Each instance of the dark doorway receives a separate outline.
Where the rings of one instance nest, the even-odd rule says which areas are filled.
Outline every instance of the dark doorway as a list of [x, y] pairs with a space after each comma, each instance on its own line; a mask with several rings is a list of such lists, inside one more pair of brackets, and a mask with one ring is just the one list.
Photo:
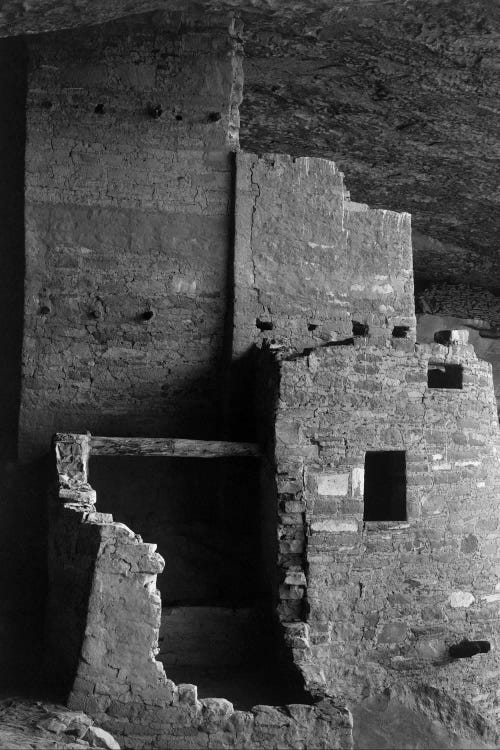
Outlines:
[[406, 504], [406, 456], [405, 451], [368, 451], [365, 456], [364, 521], [405, 521], [407, 517]]
[[215, 696], [229, 698], [237, 708], [247, 709], [256, 704], [308, 702], [295, 672], [290, 673], [278, 658], [279, 633], [273, 618], [273, 582], [268, 579], [264, 558], [271, 531], [276, 535], [276, 525], [268, 530], [262, 528], [263, 502], [261, 495], [259, 463], [253, 458], [172, 458], [124, 456], [95, 456], [90, 460], [90, 480], [98, 496], [97, 509], [113, 513], [115, 521], [123, 521], [146, 541], [158, 543], [158, 552], [165, 558], [165, 569], [156, 582], [163, 598], [158, 657], [164, 665], [167, 676], [175, 682], [197, 684], [199, 698]]
[[463, 385], [463, 369], [461, 365], [454, 364], [434, 363], [430, 362], [428, 366], [428, 387], [435, 389], [462, 389]]

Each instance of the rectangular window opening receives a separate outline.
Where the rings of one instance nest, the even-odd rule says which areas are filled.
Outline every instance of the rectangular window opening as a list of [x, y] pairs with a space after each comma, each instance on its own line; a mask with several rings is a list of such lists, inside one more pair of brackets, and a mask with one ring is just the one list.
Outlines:
[[456, 364], [449, 364], [433, 362], [429, 362], [428, 367], [428, 387], [435, 389], [463, 389], [463, 366]]
[[364, 521], [407, 521], [406, 498], [406, 451], [368, 451], [365, 455], [364, 513]]

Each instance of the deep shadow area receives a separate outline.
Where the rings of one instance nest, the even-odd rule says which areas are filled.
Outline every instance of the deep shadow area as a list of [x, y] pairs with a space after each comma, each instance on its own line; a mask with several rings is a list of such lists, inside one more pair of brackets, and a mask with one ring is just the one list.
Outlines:
[[97, 457], [90, 460], [90, 481], [97, 493], [97, 506], [100, 511], [112, 513], [116, 521], [124, 522], [147, 542], [158, 543], [158, 552], [165, 558], [165, 571], [157, 578], [163, 605], [158, 657], [163, 662], [168, 676], [176, 682], [192, 683], [198, 685], [200, 697], [225, 697], [241, 709], [264, 703], [310, 702], [294, 669], [287, 669], [273, 613], [273, 582], [268, 581], [264, 559], [268, 529], [262, 528], [262, 517], [259, 460], [244, 458], [207, 459], [146, 457]]
[[46, 528], [45, 505], [47, 482], [46, 464], [44, 459], [23, 464], [16, 464], [18, 449], [18, 424], [21, 388], [21, 366], [24, 302], [25, 244], [24, 219], [24, 192], [26, 125], [27, 53], [24, 40], [18, 37], [0, 39], [0, 98], [2, 110], [0, 121], [0, 225], [1, 229], [0, 284], [3, 311], [2, 332], [2, 356], [0, 360], [0, 527], [2, 531], [0, 549], [0, 583], [2, 594], [0, 613], [0, 688], [39, 692], [43, 681], [41, 671], [42, 665], [44, 602], [46, 590]]
[[198, 685], [198, 698], [221, 697], [231, 701], [237, 710], [249, 710], [256, 705], [284, 705], [296, 703], [312, 705], [313, 701], [310, 695], [305, 692], [295, 672], [290, 669], [288, 670], [271, 655], [270, 659], [261, 658], [256, 664], [246, 664], [235, 667], [209, 668], [196, 668], [184, 665], [177, 667], [166, 667], [167, 676], [176, 683], [185, 682]]
[[39, 694], [44, 686], [43, 664], [44, 618], [45, 599], [47, 588], [47, 496], [48, 478], [47, 461], [43, 459], [35, 462], [20, 464], [6, 462], [0, 465], [0, 527], [2, 531], [2, 543], [0, 547], [0, 584], [2, 592], [2, 604], [0, 610], [0, 689], [8, 688], [24, 695]]
[[0, 183], [0, 225], [1, 229], [0, 284], [3, 311], [2, 332], [2, 356], [0, 360], [0, 379], [2, 396], [0, 400], [0, 459], [15, 459], [17, 455], [17, 434], [21, 381], [21, 363], [24, 295], [24, 181], [26, 131], [25, 118], [27, 53], [23, 39], [0, 39], [0, 99], [2, 110], [0, 121], [0, 160], [2, 172]]
[[364, 514], [364, 521], [406, 521], [406, 455], [404, 451], [367, 451], [365, 458]]
[[438, 363], [429, 363], [428, 370], [428, 387], [434, 389], [463, 389], [463, 369], [462, 365]]
[[256, 389], [256, 376], [258, 364], [259, 350], [256, 346], [252, 346], [242, 355], [232, 361], [230, 374], [231, 380], [231, 387], [228, 400], [229, 404], [228, 430], [232, 440], [252, 441], [257, 439], [258, 432], [255, 413]]
[[233, 606], [257, 599], [264, 599], [268, 593], [261, 562], [259, 479], [258, 461], [244, 458], [209, 459], [146, 457], [92, 457], [90, 463], [90, 481], [97, 493], [97, 506], [100, 511], [113, 513], [115, 520], [123, 522], [149, 542], [155, 542], [165, 561], [165, 572], [157, 579], [164, 605], [188, 605], [219, 602]]

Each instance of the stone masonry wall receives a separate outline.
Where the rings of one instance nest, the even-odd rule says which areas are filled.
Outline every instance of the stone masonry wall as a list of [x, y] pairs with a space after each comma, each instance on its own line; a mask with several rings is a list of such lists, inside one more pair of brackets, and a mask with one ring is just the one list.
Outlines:
[[351, 202], [343, 183], [343, 175], [332, 162], [323, 159], [295, 158], [286, 155], [268, 154], [260, 156], [241, 152], [237, 157], [235, 237], [235, 288], [234, 353], [240, 356], [254, 343], [267, 339], [274, 346], [291, 346], [298, 350], [313, 346], [319, 346], [352, 337], [354, 322], [368, 327], [374, 339], [390, 336], [395, 326], [405, 326], [410, 337], [415, 334], [410, 215], [370, 209], [365, 205]]
[[91, 28], [31, 38], [27, 105], [25, 318], [20, 443], [23, 457], [44, 454], [55, 430], [88, 430], [109, 434], [208, 436], [217, 429], [226, 306], [227, 262], [231, 207], [232, 151], [237, 145], [238, 105], [241, 94], [241, 65], [227, 19], [186, 20], [156, 14]]
[[[500, 714], [498, 683], [500, 637], [498, 610], [500, 599], [500, 513], [498, 502], [500, 486], [500, 438], [490, 365], [478, 360], [467, 343], [467, 331], [452, 332], [446, 344], [418, 345], [396, 338], [381, 348], [367, 339], [355, 339], [354, 345], [317, 349], [304, 356], [283, 357], [266, 376], [269, 387], [276, 387], [275, 459], [280, 519], [280, 554], [281, 580], [279, 612], [296, 662], [310, 689], [318, 694], [342, 695], [352, 703], [388, 688], [408, 686], [418, 692], [419, 686], [457, 703], [461, 717], [468, 716], [485, 736]], [[366, 450], [402, 450], [406, 452], [407, 521], [363, 522], [364, 462]], [[429, 389], [427, 371], [429, 360], [463, 366], [463, 389]], [[493, 650], [469, 659], [450, 659], [449, 646], [465, 640], [488, 640]]]
[[[57, 624], [56, 613], [62, 610], [71, 615], [64, 622], [71, 629], [58, 643], [52, 630], [50, 658], [61, 660], [60, 674], [72, 687], [68, 703], [74, 709], [85, 710], [120, 739], [121, 747], [140, 750], [159, 747], [175, 749], [228, 748], [352, 748], [352, 718], [347, 710], [327, 698], [314, 705], [295, 704], [278, 707], [259, 705], [248, 711], [238, 711], [223, 697], [198, 700], [196, 685], [176, 684], [167, 678], [161, 662], [156, 661], [161, 614], [161, 601], [156, 586], [157, 574], [163, 570], [164, 563], [154, 544], [145, 543], [124, 524], [114, 522], [112, 515], [95, 512], [95, 494], [88, 484], [89, 436], [59, 434], [55, 445], [56, 479], [52, 496], [52, 527], [55, 538], [50, 557], [51, 595], [49, 606], [49, 631]], [[88, 572], [87, 560], [91, 561], [91, 575], [68, 577], [66, 567], [81, 564], [81, 571]], [[80, 635], [80, 647], [74, 651], [74, 632]], [[80, 599], [88, 602], [85, 609], [74, 605]], [[68, 536], [63, 544], [59, 537], [63, 531]]]

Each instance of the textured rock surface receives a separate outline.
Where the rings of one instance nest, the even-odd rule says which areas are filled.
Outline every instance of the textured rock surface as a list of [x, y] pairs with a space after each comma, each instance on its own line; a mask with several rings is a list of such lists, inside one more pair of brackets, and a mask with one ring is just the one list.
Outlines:
[[391, 750], [395, 748], [402, 750], [413, 750], [421, 747], [436, 750], [472, 750], [497, 747], [495, 740], [490, 743], [484, 742], [472, 728], [465, 725], [464, 719], [467, 715], [467, 708], [461, 703], [457, 703], [450, 711], [452, 720], [446, 728], [439, 719], [439, 711], [446, 711], [446, 698], [432, 706], [405, 693], [397, 693], [388, 690], [370, 697], [353, 707], [354, 729], [354, 743], [357, 750]]
[[79, 748], [108, 748], [108, 750], [119, 750], [120, 746], [109, 733], [96, 726], [91, 718], [82, 712], [69, 710], [63, 706], [16, 698], [0, 700], [0, 748], [7, 750], [25, 750], [29, 748], [44, 750], [75, 750]]
[[498, 191], [495, 175], [498, 152], [498, 130], [495, 117], [499, 99], [499, 33], [500, 9], [496, 2], [444, 2], [338, 3], [315, 19], [302, 15], [281, 25], [272, 19], [248, 30], [245, 46], [245, 100], [242, 109], [242, 146], [249, 150], [274, 151], [332, 158], [344, 172], [354, 199], [379, 207], [411, 212], [415, 228], [427, 235], [495, 256], [497, 251]]
[[[498, 647], [498, 434], [490, 372], [458, 335], [454, 343], [415, 348], [409, 218], [349, 202], [337, 167], [323, 162], [243, 155], [240, 160], [236, 222], [235, 354], [267, 338], [273, 347], [293, 347], [292, 358], [281, 357], [276, 453], [279, 512], [279, 610], [287, 643], [312, 695], [336, 695], [334, 702], [239, 712], [225, 699], [198, 699], [194, 685], [172, 683], [155, 660], [161, 607], [155, 581], [163, 563], [154, 546], [94, 508], [95, 495], [86, 482], [85, 438], [61, 451], [51, 547], [51, 652], [60, 655], [57, 666], [72, 688], [71, 701], [127, 737], [128, 746], [256, 746], [281, 742], [291, 746], [350, 746], [349, 715], [336, 705], [406, 682], [417, 693], [423, 680], [431, 685], [436, 716], [448, 727], [461, 714], [467, 730], [489, 743], [498, 713], [496, 651], [461, 662], [448, 659], [448, 647], [462, 638], [487, 638]], [[40, 449], [51, 426], [49, 410], [62, 427], [95, 428], [146, 433], [213, 428], [217, 391], [188, 381], [193, 367], [209, 365], [210, 383], [217, 383], [226, 321], [226, 267], [231, 225], [230, 147], [224, 140], [233, 113], [228, 103], [236, 79], [221, 35], [183, 33], [183, 53], [158, 18], [66, 36], [54, 51], [53, 38], [35, 41], [30, 93], [28, 200], [29, 255], [22, 435], [28, 448]], [[492, 113], [481, 117], [482, 137], [470, 144], [481, 105], [486, 113], [496, 90], [493, 74], [483, 73], [476, 87], [473, 72], [489, 66], [470, 54], [473, 17], [464, 12], [444, 37], [433, 41], [432, 21], [439, 17], [439, 6], [426, 4], [395, 17], [389, 3], [382, 14], [343, 8], [298, 17], [294, 13], [245, 19], [252, 131], [246, 141], [267, 150], [272, 129], [281, 130], [280, 149], [331, 154], [331, 122], [339, 124], [336, 140], [351, 156], [359, 182], [387, 205], [415, 209], [420, 228], [446, 240], [489, 252], [495, 218], [475, 196], [485, 188], [496, 201], [485, 145]], [[379, 447], [408, 451], [408, 523], [362, 525], [363, 454]], [[190, 268], [167, 266], [152, 280], [149, 266], [163, 261], [163, 218], [179, 211], [180, 233], [189, 225], [193, 242], [205, 237], [213, 212], [222, 221], [209, 248], [181, 247]], [[168, 187], [168, 165], [162, 163], [150, 192], [151, 141], [161, 153], [171, 137], [177, 170], [196, 178], [212, 146], [222, 153], [223, 169], [206, 172], [207, 184]], [[465, 370], [464, 391], [432, 392], [427, 387], [428, 359]], [[194, 293], [213, 269], [213, 248], [218, 248], [217, 303], [208, 302], [206, 323], [191, 316], [201, 303]], [[459, 147], [471, 153], [482, 170], [467, 172], [444, 210], [444, 194], [456, 178]], [[186, 91], [181, 71], [177, 90], [157, 83], [191, 58], [196, 86]], [[193, 122], [184, 123], [185, 112], [174, 107], [166, 127], [164, 102], [182, 95], [195, 102]], [[450, 143], [449, 121], [461, 137], [440, 160], [432, 150], [437, 131]], [[277, 94], [288, 106], [272, 107], [270, 70], [282, 60]], [[491, 92], [466, 118], [464, 92], [482, 95], [485, 80]], [[158, 316], [149, 295], [161, 306], [168, 284], [175, 300]], [[474, 217], [471, 237], [454, 215]], [[133, 143], [125, 159], [115, 140]], [[173, 329], [188, 319], [193, 324], [188, 334]], [[137, 54], [132, 65], [122, 62], [132, 46]], [[192, 422], [181, 412], [187, 393]], [[432, 177], [434, 205], [424, 199]], [[163, 388], [170, 408], [157, 409]], [[96, 151], [91, 136], [101, 118]], [[415, 49], [422, 52], [414, 81]], [[465, 52], [452, 41], [466, 36]], [[100, 265], [108, 250], [111, 270]], [[445, 698], [459, 690], [468, 699]], [[200, 43], [208, 56], [199, 66]], [[177, 211], [184, 195], [190, 209]], [[137, 308], [123, 324], [132, 300]], [[167, 368], [175, 383], [162, 382]], [[121, 299], [114, 318], [111, 300]], [[221, 93], [212, 109], [213, 88]], [[317, 78], [305, 58], [308, 49]], [[472, 260], [458, 253], [466, 269]], [[496, 22], [492, 12], [483, 28]], [[208, 263], [199, 269], [200, 252]]]

